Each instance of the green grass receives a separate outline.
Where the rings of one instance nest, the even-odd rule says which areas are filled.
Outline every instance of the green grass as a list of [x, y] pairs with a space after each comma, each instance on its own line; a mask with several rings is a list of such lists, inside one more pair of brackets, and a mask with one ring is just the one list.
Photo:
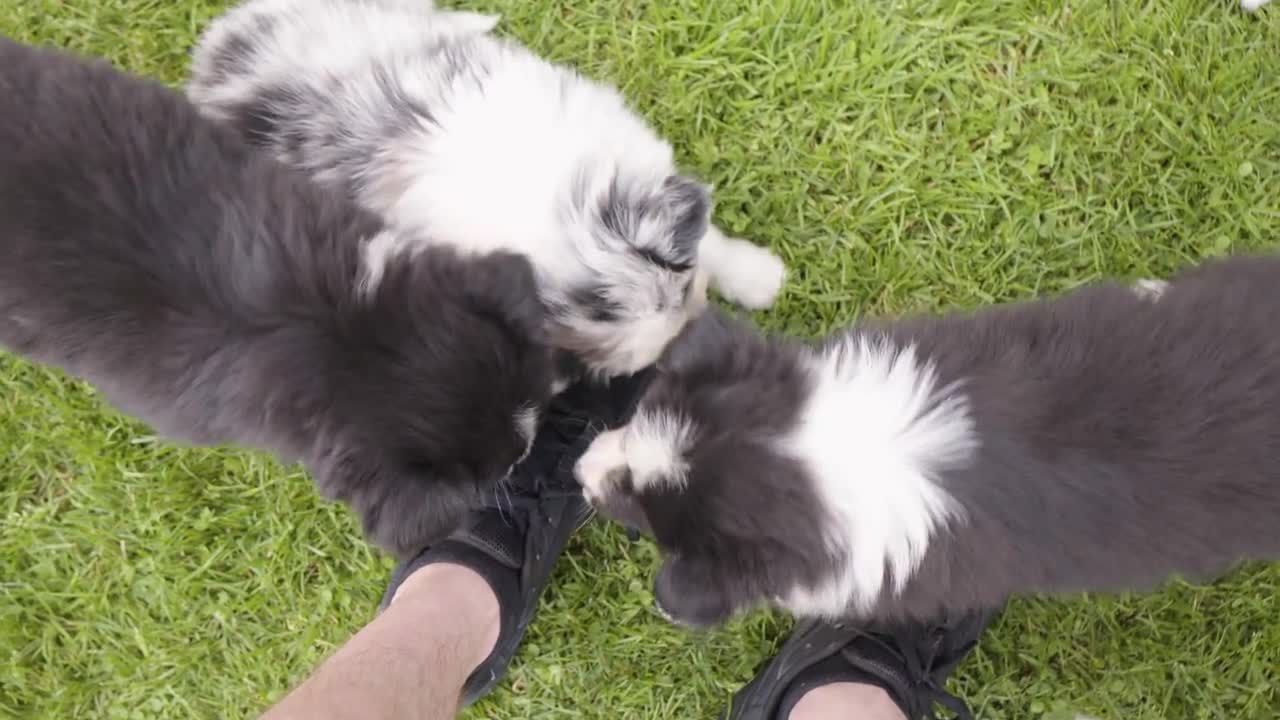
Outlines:
[[[1155, 276], [1204, 256], [1269, 246], [1280, 219], [1280, 6], [1247, 18], [1226, 0], [935, 1], [583, 0], [546, 3], [484, 1], [506, 15], [501, 27], [544, 54], [616, 83], [675, 145], [684, 165], [717, 183], [719, 222], [781, 250], [794, 270], [784, 298], [761, 322], [798, 333], [816, 333], [863, 314], [979, 304], [1062, 290], [1104, 275]], [[388, 564], [364, 546], [345, 510], [318, 501], [304, 474], [255, 454], [169, 447], [104, 405], [87, 387], [5, 356], [0, 370], [0, 715], [25, 718], [209, 718], [253, 715], [280, 695], [372, 615]], [[1042, 718], [1075, 709], [1113, 720], [1199, 719], [1272, 720], [1280, 716], [1280, 566], [1250, 568], [1210, 586], [1175, 585], [1156, 595], [1072, 601], [1026, 600], [1014, 602], [951, 684], [988, 720]], [[758, 615], [710, 635], [683, 635], [654, 616], [648, 588], [656, 557], [646, 546], [628, 546], [613, 529], [594, 525], [574, 541], [508, 681], [469, 718], [711, 718], [785, 635], [785, 621]], [[180, 83], [194, 36], [222, 5], [210, 0], [0, 0], [0, 33], [106, 56], [125, 67]]]

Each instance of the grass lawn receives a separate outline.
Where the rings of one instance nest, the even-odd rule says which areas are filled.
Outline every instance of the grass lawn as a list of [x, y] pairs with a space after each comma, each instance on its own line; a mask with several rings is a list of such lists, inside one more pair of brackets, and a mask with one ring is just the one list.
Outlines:
[[[1156, 276], [1209, 255], [1269, 246], [1280, 224], [1280, 5], [1249, 18], [1226, 0], [847, 0], [587, 0], [548, 2], [483, 0], [478, 5], [504, 13], [501, 28], [550, 57], [616, 83], [674, 144], [684, 164], [718, 185], [717, 219], [729, 229], [767, 242], [787, 256], [793, 279], [780, 304], [759, 320], [796, 333], [816, 333], [864, 314], [989, 303], [1057, 291], [1103, 276]], [[176, 449], [114, 412], [82, 384], [5, 356], [0, 369], [0, 716], [20, 718], [215, 718], [248, 716], [268, 705], [371, 616], [389, 564], [365, 547], [345, 510], [319, 501], [302, 471], [244, 451]], [[951, 683], [985, 720], [1054, 718], [1077, 710], [1112, 720], [1280, 718], [1280, 565], [1244, 569], [1212, 586], [1172, 585], [1162, 594], [1072, 601], [1022, 600], [1013, 604]], [[613, 529], [594, 524], [574, 540], [507, 682], [468, 718], [711, 718], [786, 634], [785, 620], [758, 615], [700, 637], [671, 629], [652, 612], [649, 584], [657, 556]], [[223, 6], [213, 0], [0, 0], [0, 33], [108, 57], [124, 67], [180, 83], [195, 35]]]

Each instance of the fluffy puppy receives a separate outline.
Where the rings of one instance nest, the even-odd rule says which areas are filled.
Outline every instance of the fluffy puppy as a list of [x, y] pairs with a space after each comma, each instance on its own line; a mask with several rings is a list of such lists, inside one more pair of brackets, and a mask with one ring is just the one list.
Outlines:
[[446, 531], [526, 452], [552, 383], [551, 351], [539, 341], [542, 318], [532, 271], [525, 259], [500, 253], [464, 260], [445, 247], [390, 254], [384, 248], [413, 245], [349, 199], [313, 183], [244, 143], [235, 132], [200, 116], [183, 96], [160, 85], [116, 71], [107, 64], [0, 39], [0, 288], [0, 347], [74, 374], [97, 386], [114, 404], [171, 438], [197, 444], [233, 443], [272, 451], [285, 461], [304, 460], [325, 495], [351, 504], [372, 541], [401, 555]]
[[575, 468], [588, 497], [603, 513], [652, 533], [666, 558], [654, 584], [657, 603], [677, 622], [697, 626], [721, 623], [734, 612], [769, 603], [799, 616], [893, 621], [1001, 605], [1011, 594], [1150, 589], [1174, 574], [1207, 579], [1248, 558], [1280, 558], [1280, 337], [1274, 330], [1280, 310], [1280, 258], [1236, 257], [1188, 271], [1169, 282], [1100, 283], [1057, 297], [966, 312], [863, 323], [816, 343], [761, 335], [743, 323], [711, 313], [692, 324], [663, 359], [658, 377], [626, 427], [600, 435]]
[[420, 231], [415, 237], [467, 251], [509, 250], [529, 258], [537, 274], [551, 340], [600, 375], [630, 374], [651, 364], [689, 319], [705, 307], [708, 282], [731, 300], [755, 309], [770, 306], [784, 279], [783, 263], [764, 248], [726, 236], [709, 223], [711, 201], [707, 187], [677, 172], [671, 146], [652, 131], [615, 90], [541, 59], [517, 43], [490, 35], [495, 16], [436, 10], [428, 0], [248, 0], [210, 24], [195, 49], [188, 94], [206, 115], [227, 123], [326, 185], [342, 189], [385, 218]]

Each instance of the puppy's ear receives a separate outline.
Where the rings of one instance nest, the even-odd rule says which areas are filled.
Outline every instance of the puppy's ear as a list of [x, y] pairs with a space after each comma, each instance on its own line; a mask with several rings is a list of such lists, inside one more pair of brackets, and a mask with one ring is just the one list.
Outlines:
[[665, 560], [656, 577], [654, 588], [655, 602], [660, 613], [671, 622], [685, 627], [700, 629], [718, 626], [729, 620], [735, 610], [721, 584], [716, 583], [700, 562], [672, 554]]
[[496, 317], [522, 337], [538, 342], [542, 340], [545, 316], [544, 307], [540, 299], [535, 271], [527, 258], [513, 253], [496, 252], [478, 258], [464, 268], [465, 278], [461, 278], [461, 285], [468, 298], [479, 309]]
[[681, 332], [667, 347], [657, 363], [659, 372], [681, 373], [690, 371], [697, 367], [715, 365], [719, 357], [748, 342], [756, 342], [758, 333], [749, 323], [713, 306], [691, 319]]
[[711, 199], [709, 187], [679, 174], [665, 178], [661, 193], [661, 201], [673, 219], [672, 232], [672, 247], [677, 260], [691, 266], [696, 264], [700, 243], [708, 230], [711, 211]]

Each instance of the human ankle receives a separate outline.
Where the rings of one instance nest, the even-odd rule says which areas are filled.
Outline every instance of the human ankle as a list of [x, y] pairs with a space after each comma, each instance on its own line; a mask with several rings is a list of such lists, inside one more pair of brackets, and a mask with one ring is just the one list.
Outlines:
[[790, 711], [788, 717], [782, 720], [906, 720], [901, 710], [885, 690], [878, 686], [862, 683], [839, 682], [818, 686], [806, 692]]
[[496, 644], [501, 629], [500, 610], [497, 597], [487, 581], [475, 571], [465, 566], [447, 562], [438, 562], [425, 565], [412, 572], [395, 591], [388, 608], [405, 606], [411, 604], [443, 617], [466, 638], [465, 646], [476, 651], [469, 668], [474, 669], [488, 658]]

